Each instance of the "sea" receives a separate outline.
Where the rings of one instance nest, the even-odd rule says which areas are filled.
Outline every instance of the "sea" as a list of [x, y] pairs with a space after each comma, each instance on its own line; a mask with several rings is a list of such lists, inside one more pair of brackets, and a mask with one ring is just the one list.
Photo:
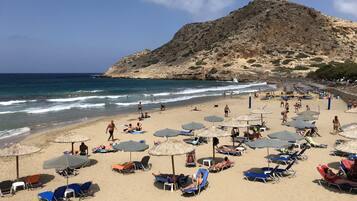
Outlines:
[[265, 83], [244, 83], [213, 81], [171, 80], [127, 79], [121, 79], [103, 78], [95, 74], [0, 74], [0, 142], [16, 137], [28, 135], [39, 131], [45, 129], [62, 126], [104, 116], [114, 115], [130, 111], [135, 111], [140, 100], [145, 109], [152, 109], [164, 104], [168, 107], [180, 104], [186, 104], [190, 101], [204, 100], [208, 98], [221, 96], [226, 92], [232, 92], [241, 94], [253, 92], [261, 90], [270, 90], [276, 86]]

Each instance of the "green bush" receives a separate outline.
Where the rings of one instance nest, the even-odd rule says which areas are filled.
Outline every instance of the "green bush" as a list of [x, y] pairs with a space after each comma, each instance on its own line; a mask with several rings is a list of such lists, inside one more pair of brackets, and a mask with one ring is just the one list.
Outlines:
[[278, 67], [272, 70], [274, 72], [289, 73], [293, 70], [292, 69], [284, 67]]
[[202, 68], [201, 66], [190, 66], [189, 68], [190, 70], [194, 70]]
[[227, 63], [223, 64], [223, 67], [228, 67], [232, 65], [232, 63]]
[[327, 64], [322, 64], [317, 71], [309, 73], [308, 77], [315, 79], [321, 79], [333, 81], [343, 78], [354, 81], [357, 80], [357, 63], [355, 63], [351, 61], [346, 61], [342, 63], [335, 62], [331, 62]]
[[271, 61], [272, 64], [276, 66], [279, 65], [280, 65], [280, 63], [281, 59], [278, 59]]
[[310, 57], [310, 56], [304, 53], [299, 53], [294, 57], [298, 59], [306, 58]]
[[259, 68], [263, 66], [260, 64], [252, 64], [251, 66]]
[[309, 60], [316, 62], [320, 63], [320, 62], [324, 61], [324, 59], [319, 57], [314, 57], [316, 58], [312, 58]]
[[197, 61], [195, 64], [198, 65], [206, 65], [207, 63], [202, 60]]

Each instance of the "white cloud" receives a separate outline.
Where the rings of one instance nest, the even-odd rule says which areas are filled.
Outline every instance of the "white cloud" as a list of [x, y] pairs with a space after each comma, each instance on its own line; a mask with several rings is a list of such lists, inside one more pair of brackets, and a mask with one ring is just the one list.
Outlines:
[[339, 11], [343, 13], [345, 13], [357, 17], [357, 0], [334, 0], [334, 7]]
[[145, 0], [143, 1], [154, 3], [156, 4], [165, 6], [170, 8], [182, 10], [187, 12], [194, 16], [195, 18], [202, 19], [212, 19], [217, 17], [221, 15], [225, 8], [230, 7], [228, 6], [234, 5], [233, 4], [235, 0]]

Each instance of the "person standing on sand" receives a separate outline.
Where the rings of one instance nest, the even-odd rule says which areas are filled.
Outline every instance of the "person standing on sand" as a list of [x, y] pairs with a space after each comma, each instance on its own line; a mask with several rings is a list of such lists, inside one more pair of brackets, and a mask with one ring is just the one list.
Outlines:
[[117, 129], [115, 125], [113, 120], [111, 120], [111, 121], [108, 125], [106, 129], [106, 133], [110, 132], [108, 133], [110, 134], [108, 140], [109, 142], [111, 138], [113, 142], [114, 141], [114, 137], [113, 132], [114, 134], [114, 129], [118, 130]]
[[338, 133], [342, 130], [341, 127], [338, 117], [339, 116], [335, 116], [333, 120], [333, 134], [337, 134]]
[[306, 111], [310, 111], [310, 109], [309, 105], [306, 105]]
[[286, 124], [287, 122], [288, 116], [287, 115], [288, 111], [284, 111], [281, 113], [283, 118], [282, 119], [282, 124]]
[[143, 109], [142, 107], [141, 100], [138, 105], [138, 112], [141, 113], [142, 113]]
[[225, 117], [228, 117], [228, 114], [231, 112], [229, 107], [228, 106], [227, 104], [224, 109]]

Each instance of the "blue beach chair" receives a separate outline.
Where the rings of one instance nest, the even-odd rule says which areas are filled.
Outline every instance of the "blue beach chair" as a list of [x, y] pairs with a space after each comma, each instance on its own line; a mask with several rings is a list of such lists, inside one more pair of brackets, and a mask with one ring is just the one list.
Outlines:
[[[296, 173], [293, 169], [292, 171], [292, 167], [296, 161], [296, 159], [295, 159], [287, 166], [285, 167], [287, 168], [279, 168], [275, 170], [274, 174], [281, 177], [288, 176], [295, 176]], [[265, 172], [272, 171], [275, 169], [271, 167], [265, 167], [261, 169]]]
[[269, 181], [278, 181], [278, 177], [276, 177], [274, 176], [276, 171], [279, 167], [279, 165], [278, 164], [275, 168], [268, 173], [264, 173], [250, 172], [245, 172], [244, 175], [244, 179], [248, 180], [257, 181], [264, 181], [262, 182], [267, 183]]
[[44, 201], [55, 201], [62, 200], [64, 196], [64, 194], [67, 188], [67, 186], [61, 186], [61, 187], [56, 188], [54, 192], [50, 191], [43, 192], [38, 194], [38, 196], [39, 200]]
[[198, 194], [208, 186], [208, 177], [209, 171], [207, 169], [201, 168], [197, 171], [196, 175], [203, 175], [202, 178], [202, 183], [198, 186], [191, 188], [182, 190], [184, 196], [185, 195], [196, 195]]

